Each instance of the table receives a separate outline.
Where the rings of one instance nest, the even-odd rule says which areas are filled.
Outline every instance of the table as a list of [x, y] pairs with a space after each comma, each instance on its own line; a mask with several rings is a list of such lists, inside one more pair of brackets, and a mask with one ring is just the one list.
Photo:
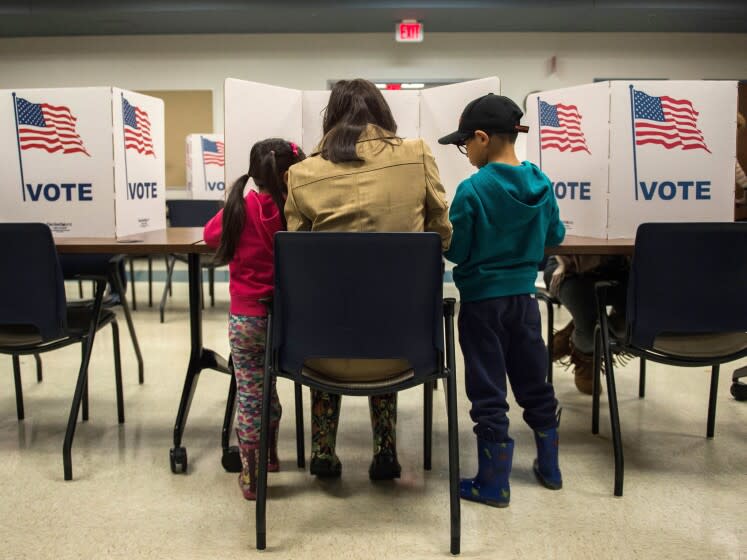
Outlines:
[[634, 248], [635, 239], [602, 239], [568, 235], [560, 246], [547, 248], [545, 252], [548, 255], [566, 255], [570, 254], [585, 255], [617, 255], [632, 256]]
[[[187, 253], [188, 257], [189, 305], [190, 329], [190, 357], [174, 428], [174, 446], [170, 451], [170, 463], [172, 472], [187, 472], [187, 451], [181, 444], [187, 417], [200, 372], [204, 369], [212, 369], [225, 373], [231, 373], [225, 358], [203, 346], [202, 329], [202, 301], [200, 255], [214, 252], [203, 241], [203, 228], [189, 228], [171, 228], [119, 238], [55, 238], [58, 253], [80, 254], [91, 253], [139, 254]], [[233, 418], [233, 402], [235, 395], [235, 382], [232, 377], [222, 435], [224, 468], [235, 470], [240, 462], [237, 450], [231, 449], [228, 444]]]
[[[120, 238], [56, 238], [55, 242], [59, 253], [83, 254], [88, 253], [142, 254], [187, 253], [188, 259], [190, 338], [190, 357], [174, 428], [173, 447], [170, 451], [170, 463], [172, 472], [187, 472], [187, 451], [181, 444], [187, 417], [200, 372], [204, 369], [212, 369], [229, 374], [229, 366], [224, 358], [212, 350], [204, 348], [202, 336], [202, 307], [200, 255], [214, 252], [202, 241], [203, 229], [198, 227], [188, 228], [171, 228]], [[599, 255], [633, 255], [634, 239], [609, 240], [567, 235], [562, 245], [546, 249], [547, 255], [572, 254]], [[233, 398], [236, 394], [235, 381], [232, 377], [222, 432], [223, 459], [222, 464], [228, 470], [234, 471], [240, 468], [237, 450], [230, 448], [228, 444], [233, 418]]]

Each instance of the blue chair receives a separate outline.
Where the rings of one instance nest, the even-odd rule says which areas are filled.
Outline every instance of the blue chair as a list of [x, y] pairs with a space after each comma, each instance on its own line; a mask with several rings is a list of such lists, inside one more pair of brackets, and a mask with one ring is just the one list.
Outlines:
[[[440, 237], [434, 233], [334, 233], [280, 232], [275, 235], [275, 288], [271, 311], [268, 318], [264, 387], [270, 387], [275, 377], [282, 376], [295, 381], [298, 395], [301, 384], [335, 394], [366, 396], [388, 393], [423, 385], [425, 398], [424, 439], [425, 468], [430, 470], [430, 454], [433, 387], [439, 378], [445, 378], [448, 422], [451, 530], [451, 553], [458, 554], [460, 547], [460, 514], [458, 490], [458, 447], [454, 329], [453, 325], [454, 299], [442, 299], [443, 268]], [[342, 379], [305, 367], [305, 361], [312, 358], [381, 359], [406, 359], [412, 368], [398, 374], [362, 379]], [[256, 512], [256, 543], [258, 550], [266, 547], [267, 464], [269, 435], [270, 391], [264, 391]]]
[[[714, 434], [716, 400], [720, 365], [747, 356], [747, 301], [742, 294], [747, 280], [747, 223], [648, 223], [638, 227], [628, 287], [626, 336], [619, 340], [609, 332], [606, 312], [607, 292], [613, 283], [601, 282], [597, 284], [597, 302], [600, 320], [595, 333], [594, 384], [599, 385], [603, 359], [606, 378], [615, 463], [614, 495], [622, 496], [624, 467], [612, 352], [621, 351], [653, 361], [670, 365], [689, 367], [711, 366], [711, 377], [706, 436], [711, 439]], [[599, 394], [595, 389], [593, 397], [592, 432], [599, 433]]]
[[[223, 201], [217, 200], [166, 200], [169, 224], [172, 227], [203, 227], [210, 219], [216, 215], [223, 205]], [[165, 308], [167, 297], [171, 291], [171, 286], [174, 267], [176, 261], [187, 263], [186, 256], [177, 254], [168, 254], [167, 259], [166, 281], [159, 306], [160, 322], [163, 323], [165, 319]], [[200, 265], [208, 271], [209, 291], [211, 302], [211, 307], [215, 305], [214, 294], [214, 270], [216, 266], [210, 258]]]
[[[0, 227], [0, 269], [6, 272], [0, 276], [0, 353], [11, 354], [16, 365], [20, 356], [42, 353], [81, 342], [82, 357], [63, 446], [64, 480], [72, 480], [71, 450], [78, 416], [83, 401], [83, 420], [89, 420], [86, 400], [89, 361], [96, 331], [111, 323], [113, 335], [118, 422], [124, 423], [124, 412], [118, 328], [115, 315], [102, 307], [107, 278], [103, 276], [86, 277], [96, 282], [95, 298], [92, 306], [67, 307], [62, 272], [50, 229], [46, 224], [24, 223], [13, 224], [3, 223]], [[17, 413], [19, 421], [24, 418], [22, 389], [20, 375], [15, 376]]]

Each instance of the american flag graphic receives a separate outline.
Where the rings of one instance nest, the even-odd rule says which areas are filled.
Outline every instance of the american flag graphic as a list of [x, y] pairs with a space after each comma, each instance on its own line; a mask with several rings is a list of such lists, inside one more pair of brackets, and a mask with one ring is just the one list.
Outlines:
[[224, 142], [218, 141], [212, 141], [203, 137], [202, 142], [203, 158], [205, 165], [211, 165], [224, 166]]
[[590, 154], [581, 126], [582, 117], [576, 105], [567, 105], [560, 103], [553, 105], [540, 100], [539, 117], [541, 145], [539, 149], [543, 150], [553, 148], [563, 152], [568, 151], [575, 152], [584, 151]]
[[77, 119], [66, 106], [57, 106], [44, 103], [32, 103], [20, 97], [16, 97], [17, 123], [20, 146], [22, 150], [39, 149], [52, 153], [61, 151], [66, 154], [75, 153], [81, 153], [89, 155], [84, 146], [81, 138], [76, 131], [76, 125]]
[[637, 145], [654, 144], [660, 145], [667, 149], [673, 149], [678, 148], [682, 150], [702, 149], [710, 153], [702, 133], [697, 124], [698, 113], [690, 101], [677, 99], [667, 96], [651, 96], [641, 91], [633, 89], [633, 105], [635, 133], [635, 141]]
[[151, 127], [149, 118], [147, 112], [136, 106], [130, 104], [123, 96], [123, 113], [124, 129], [125, 149], [135, 149], [140, 154], [155, 156], [151, 135]]

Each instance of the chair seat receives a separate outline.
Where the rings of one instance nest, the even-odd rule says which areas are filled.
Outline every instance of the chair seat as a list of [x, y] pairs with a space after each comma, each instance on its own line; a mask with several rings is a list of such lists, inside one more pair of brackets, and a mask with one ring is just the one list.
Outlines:
[[[61, 341], [67, 338], [78, 339], [83, 337], [89, 329], [91, 317], [91, 307], [76, 306], [67, 308], [67, 330], [65, 335], [51, 340], [44, 340], [40, 335], [37, 329], [30, 325], [6, 326], [0, 326], [0, 347], [18, 349], [30, 346], [51, 345]], [[108, 310], [102, 310], [99, 325], [103, 325], [116, 319], [116, 315]]]
[[301, 374], [315, 381], [334, 387], [354, 389], [375, 388], [380, 388], [401, 383], [413, 377], [415, 373], [407, 360], [389, 359], [308, 359], [305, 364]]
[[713, 358], [734, 354], [747, 349], [747, 333], [737, 332], [733, 333], [725, 333], [685, 335], [659, 335], [654, 340], [653, 349], [658, 352], [693, 358]]

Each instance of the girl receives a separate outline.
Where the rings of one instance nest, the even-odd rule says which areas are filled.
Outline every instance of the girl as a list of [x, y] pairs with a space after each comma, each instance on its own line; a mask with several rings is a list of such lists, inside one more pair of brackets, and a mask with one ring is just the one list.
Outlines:
[[[289, 167], [306, 157], [296, 144], [282, 139], [270, 138], [257, 143], [251, 148], [249, 171], [234, 183], [228, 195], [225, 208], [209, 221], [204, 228], [204, 241], [217, 249], [215, 260], [219, 263], [229, 263], [230, 279], [229, 285], [230, 297], [229, 338], [238, 393], [237, 430], [242, 468], [238, 483], [246, 500], [255, 500], [259, 453], [259, 442], [266, 329], [266, 310], [260, 299], [273, 295], [273, 236], [278, 231], [287, 229], [283, 210], [287, 193], [286, 181]], [[278, 472], [277, 437], [282, 410], [273, 384], [268, 472]], [[250, 176], [259, 190], [250, 190], [244, 197], [244, 189]]]

